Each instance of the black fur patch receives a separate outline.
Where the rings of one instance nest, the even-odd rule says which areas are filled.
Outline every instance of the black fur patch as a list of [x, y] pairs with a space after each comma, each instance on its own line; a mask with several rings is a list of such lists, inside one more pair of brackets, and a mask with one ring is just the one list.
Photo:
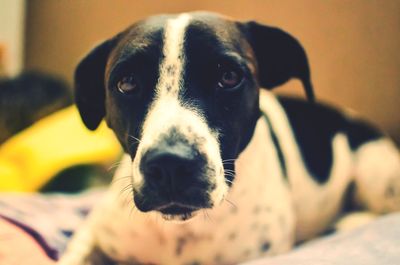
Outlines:
[[228, 237], [229, 240], [232, 241], [236, 239], [237, 235], [235, 232], [233, 232], [229, 234]]
[[116, 262], [111, 259], [99, 248], [95, 248], [91, 253], [90, 256], [88, 256], [85, 264], [106, 265], [117, 265], [117, 262]]
[[354, 150], [364, 143], [368, 141], [374, 140], [382, 136], [378, 130], [362, 121], [358, 120], [352, 120], [346, 117], [336, 109], [325, 105], [308, 103], [302, 100], [285, 97], [279, 97], [280, 102], [285, 110], [301, 152], [305, 164], [309, 172], [318, 183], [323, 183], [328, 180], [332, 165], [333, 159], [332, 140], [337, 133], [345, 133], [348, 137], [350, 143], [350, 147]]
[[354, 200], [354, 196], [356, 188], [356, 184], [353, 180], [352, 182], [350, 182], [345, 191], [343, 195], [342, 204], [342, 212], [350, 212], [355, 210]]
[[261, 252], [267, 252], [270, 248], [271, 245], [270, 242], [266, 241], [263, 243], [262, 244], [260, 248]]
[[176, 251], [175, 251], [177, 256], [180, 256], [182, 253], [183, 249], [187, 242], [187, 240], [185, 238], [181, 237], [177, 239], [176, 247]]
[[[219, 132], [219, 139], [222, 159], [235, 159], [250, 141], [257, 121], [259, 117], [258, 102], [258, 93], [256, 79], [251, 73], [243, 43], [245, 40], [234, 24], [225, 22], [214, 18], [200, 16], [195, 18], [188, 27], [185, 36], [184, 51], [186, 62], [184, 77], [184, 87], [180, 95], [180, 101], [192, 104], [203, 113], [209, 127]], [[221, 64], [223, 69], [234, 69], [243, 75], [243, 81], [234, 89], [223, 89], [217, 86], [221, 76]], [[225, 169], [234, 170], [234, 164], [228, 163], [223, 165]], [[229, 182], [233, 181], [233, 176], [227, 176]]]

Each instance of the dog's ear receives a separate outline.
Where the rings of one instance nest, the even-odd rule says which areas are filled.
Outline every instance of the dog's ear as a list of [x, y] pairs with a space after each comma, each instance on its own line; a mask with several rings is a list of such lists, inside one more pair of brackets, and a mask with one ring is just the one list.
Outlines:
[[108, 57], [116, 42], [116, 38], [113, 38], [102, 43], [96, 47], [85, 57], [80, 62], [75, 71], [74, 79], [75, 91], [75, 101], [82, 119], [87, 128], [94, 130], [98, 127], [105, 114], [105, 85], [104, 81], [105, 77], [105, 70]]
[[302, 46], [294, 37], [283, 31], [277, 28], [262, 25], [256, 22], [241, 23], [244, 27], [248, 40], [254, 51], [257, 60], [259, 72], [259, 81], [261, 86], [268, 89], [271, 89], [286, 82], [292, 78], [296, 78], [300, 79], [304, 87], [308, 101], [314, 101], [314, 94], [310, 76], [310, 71], [307, 56]]

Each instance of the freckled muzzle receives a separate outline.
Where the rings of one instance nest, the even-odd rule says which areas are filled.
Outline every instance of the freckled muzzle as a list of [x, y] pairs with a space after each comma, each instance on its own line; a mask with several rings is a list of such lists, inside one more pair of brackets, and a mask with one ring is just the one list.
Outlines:
[[143, 177], [143, 183], [140, 189], [135, 191], [134, 201], [139, 210], [144, 212], [151, 211], [158, 211], [165, 215], [188, 215], [197, 210], [205, 208], [210, 208], [213, 206], [209, 194], [216, 187], [210, 178], [216, 174], [208, 165], [206, 157], [200, 153], [196, 147], [183, 142], [173, 143], [164, 143], [157, 144], [157, 147], [150, 148], [144, 152], [139, 165], [140, 172]]

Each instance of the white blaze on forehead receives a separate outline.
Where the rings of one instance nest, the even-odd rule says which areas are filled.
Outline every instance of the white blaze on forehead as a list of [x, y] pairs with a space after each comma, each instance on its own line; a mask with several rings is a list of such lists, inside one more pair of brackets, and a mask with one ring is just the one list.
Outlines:
[[146, 141], [150, 141], [150, 144], [157, 140], [161, 133], [171, 126], [176, 125], [178, 119], [181, 124], [186, 117], [182, 112], [183, 107], [179, 100], [179, 93], [182, 88], [183, 82], [183, 70], [185, 65], [184, 44], [186, 28], [190, 20], [190, 15], [186, 14], [182, 14], [176, 18], [168, 20], [164, 31], [163, 59], [160, 65], [158, 85], [156, 85], [155, 98], [149, 110], [142, 129], [143, 138], [142, 143], [146, 145]]
[[185, 62], [185, 58], [183, 53], [184, 47], [185, 32], [190, 20], [190, 16], [187, 14], [182, 14], [176, 18], [168, 20], [165, 28], [164, 37], [164, 43], [163, 52], [164, 58], [160, 67], [160, 72], [159, 81], [156, 88], [157, 97], [163, 96], [164, 93], [168, 93], [173, 96], [177, 96], [182, 85], [182, 75]]

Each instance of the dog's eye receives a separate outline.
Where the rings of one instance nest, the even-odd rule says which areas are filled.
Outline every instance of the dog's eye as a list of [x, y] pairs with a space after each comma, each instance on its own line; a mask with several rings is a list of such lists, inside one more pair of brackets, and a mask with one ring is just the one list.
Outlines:
[[137, 84], [135, 79], [133, 75], [129, 75], [122, 78], [117, 84], [118, 91], [124, 94], [129, 94], [133, 92], [137, 89]]
[[241, 73], [233, 69], [228, 69], [221, 72], [220, 78], [218, 82], [218, 86], [221, 88], [226, 89], [234, 88], [240, 84], [242, 80], [242, 76]]

